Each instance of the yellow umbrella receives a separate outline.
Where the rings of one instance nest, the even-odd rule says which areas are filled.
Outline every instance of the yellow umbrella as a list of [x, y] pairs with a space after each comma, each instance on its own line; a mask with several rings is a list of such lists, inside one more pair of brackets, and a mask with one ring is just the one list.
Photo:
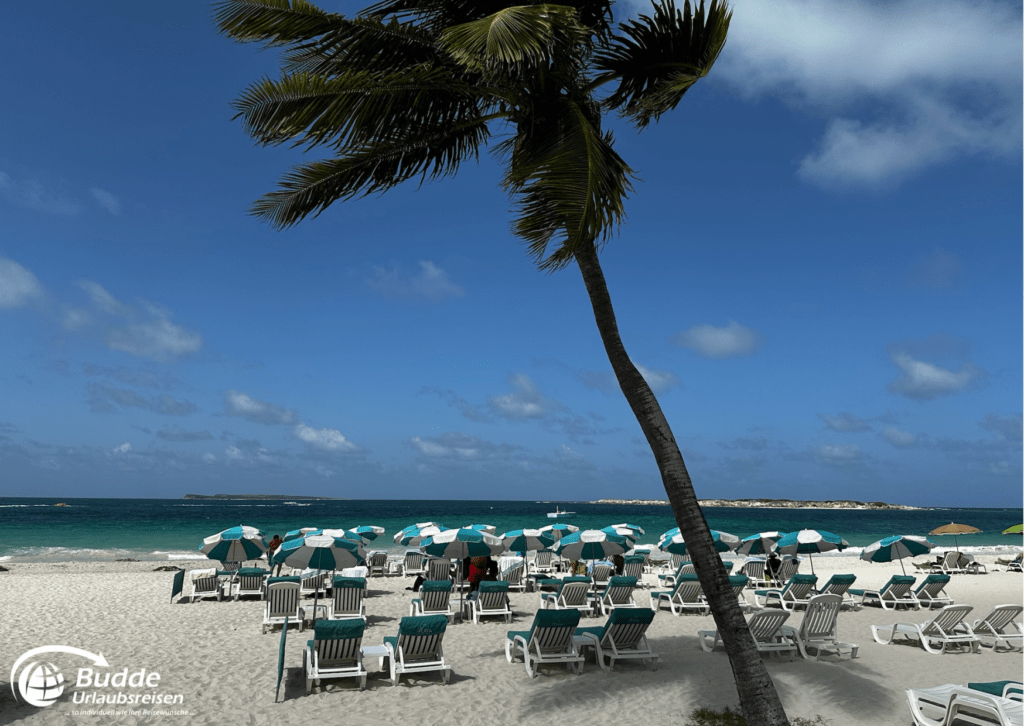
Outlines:
[[963, 534], [969, 534], [980, 533], [982, 530], [972, 526], [964, 524], [952, 523], [940, 527], [929, 532], [929, 536], [936, 535], [953, 535], [957, 551], [959, 551], [957, 536]]

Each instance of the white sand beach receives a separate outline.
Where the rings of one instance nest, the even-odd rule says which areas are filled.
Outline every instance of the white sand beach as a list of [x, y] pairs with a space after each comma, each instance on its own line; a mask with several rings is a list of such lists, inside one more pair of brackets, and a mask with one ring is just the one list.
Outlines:
[[[737, 697], [725, 652], [704, 653], [699, 646], [696, 632], [714, 628], [711, 616], [658, 614], [647, 635], [661, 662], [653, 673], [639, 663], [623, 662], [612, 672], [601, 670], [590, 658], [580, 677], [552, 665], [530, 680], [520, 662], [509, 664], [504, 657], [504, 633], [510, 629], [528, 629], [539, 602], [537, 593], [511, 594], [515, 624], [493, 621], [480, 625], [456, 621], [444, 634], [446, 657], [454, 667], [451, 682], [445, 687], [437, 675], [407, 676], [396, 689], [372, 659], [367, 690], [360, 692], [356, 679], [325, 681], [325, 689], [306, 696], [299, 653], [312, 633], [290, 630], [281, 703], [274, 703], [280, 630], [261, 635], [262, 602], [170, 602], [173, 572], [153, 572], [154, 562], [126, 563], [9, 564], [10, 572], [0, 573], [0, 640], [3, 644], [0, 724], [192, 723], [197, 724], [313, 724], [317, 723], [486, 725], [531, 722], [606, 724], [681, 724], [696, 706], [736, 706]], [[840, 638], [860, 645], [858, 659], [768, 659], [768, 667], [790, 717], [822, 715], [833, 726], [912, 723], [904, 692], [905, 688], [1022, 678], [1024, 658], [1019, 652], [929, 654], [916, 645], [879, 645], [872, 640], [870, 625], [929, 620], [929, 611], [892, 611], [867, 607], [840, 614]], [[154, 689], [124, 689], [136, 693], [182, 694], [181, 704], [167, 707], [182, 714], [109, 713], [115, 707], [74, 704], [76, 670], [91, 664], [79, 655], [52, 652], [34, 659], [53, 663], [64, 674], [66, 691], [53, 705], [41, 709], [14, 700], [10, 680], [15, 660], [28, 650], [48, 645], [69, 646], [105, 656], [111, 672], [160, 674]], [[954, 575], [946, 591], [958, 602], [974, 606], [970, 618], [983, 617], [994, 605], [1024, 601], [1021, 573], [996, 572], [991, 557], [978, 557], [989, 569], [988, 575]], [[376, 645], [397, 632], [398, 620], [409, 611], [411, 577], [371, 578], [364, 645]], [[850, 557], [815, 557], [814, 566], [822, 585], [834, 571], [856, 574], [856, 587], [879, 587], [900, 570], [899, 563], [873, 564]], [[176, 563], [185, 568], [210, 566], [208, 561]], [[585, 618], [582, 625], [599, 626], [605, 618]], [[637, 590], [635, 600], [646, 606], [647, 592]], [[798, 624], [802, 616], [794, 614], [789, 624]]]

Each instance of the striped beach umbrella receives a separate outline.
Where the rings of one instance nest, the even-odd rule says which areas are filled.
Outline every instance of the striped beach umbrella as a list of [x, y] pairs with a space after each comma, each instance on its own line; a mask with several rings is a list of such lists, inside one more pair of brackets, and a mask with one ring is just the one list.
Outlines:
[[205, 538], [200, 549], [209, 559], [216, 560], [227, 563], [237, 563], [257, 559], [266, 553], [268, 546], [264, 538], [264, 533], [255, 527], [239, 525]]
[[549, 549], [555, 544], [554, 536], [539, 529], [517, 529], [505, 533], [501, 535], [504, 551], [519, 553], [525, 556], [525, 552]]
[[905, 568], [902, 562], [903, 558], [927, 554], [936, 546], [925, 537], [904, 535], [895, 535], [883, 539], [865, 547], [861, 554], [860, 559], [873, 562], [889, 562], [898, 559], [905, 575]]
[[[659, 540], [658, 548], [671, 554], [687, 555], [687, 545], [678, 527], [665, 532]], [[731, 551], [740, 544], [740, 540], [736, 535], [716, 530], [710, 530], [716, 551], [721, 552]]]
[[611, 525], [601, 529], [601, 531], [625, 537], [632, 543], [635, 544], [635, 542], [638, 538], [640, 533], [644, 533], [642, 529], [638, 532], [636, 529], [623, 525]]
[[423, 523], [406, 528], [395, 535], [395, 542], [400, 545], [410, 547], [419, 547], [422, 542], [427, 539], [444, 531], [452, 531], [442, 525], [435, 523]]
[[311, 533], [319, 532], [321, 528], [315, 527], [305, 527], [289, 531], [284, 536], [283, 540], [288, 541], [299, 538]]
[[612, 527], [618, 529], [629, 529], [634, 531], [637, 536], [645, 534], [645, 530], [638, 525], [627, 523], [620, 523], [609, 525]]
[[476, 530], [485, 532], [489, 534], [496, 534], [497, 527], [493, 525], [483, 524], [473, 524], [467, 525], [462, 528]]
[[810, 558], [811, 569], [813, 575], [813, 553], [820, 553], [828, 551], [846, 549], [850, 544], [834, 533], [825, 531], [809, 529], [805, 529], [797, 532], [788, 533], [778, 540], [776, 544], [776, 551], [786, 554], [808, 554]]
[[551, 535], [553, 539], [557, 542], [564, 536], [579, 531], [579, 527], [570, 524], [560, 523], [555, 523], [540, 528], [540, 531]]
[[482, 557], [500, 554], [504, 549], [501, 538], [482, 531], [464, 528], [445, 530], [423, 539], [419, 546], [426, 554], [436, 557], [447, 559], [462, 559], [466, 557]]
[[767, 555], [774, 547], [777, 541], [783, 537], [784, 533], [777, 531], [768, 531], [751, 535], [742, 539], [739, 546], [736, 550], [737, 554], [748, 555]]
[[584, 530], [563, 536], [553, 547], [553, 551], [571, 560], [592, 560], [607, 559], [615, 555], [623, 554], [632, 547], [632, 541], [623, 536], [598, 530]]
[[352, 528], [348, 531], [352, 532], [359, 536], [363, 540], [368, 542], [374, 540], [385, 532], [385, 528], [383, 527], [370, 525], [361, 525]]
[[[285, 564], [295, 568], [333, 571], [365, 564], [365, 553], [359, 543], [348, 539], [334, 537], [324, 534], [308, 534], [303, 537], [284, 542], [276, 551], [271, 559], [274, 564]], [[319, 586], [314, 593], [314, 623], [316, 618], [319, 593]]]

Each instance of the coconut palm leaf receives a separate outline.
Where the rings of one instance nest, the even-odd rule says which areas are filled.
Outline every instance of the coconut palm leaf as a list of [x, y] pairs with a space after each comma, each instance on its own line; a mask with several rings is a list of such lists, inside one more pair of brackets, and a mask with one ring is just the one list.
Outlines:
[[305, 0], [225, 0], [214, 5], [214, 18], [221, 32], [241, 42], [264, 42], [271, 46], [289, 44], [310, 39], [326, 33], [343, 21], [341, 16], [326, 12]]

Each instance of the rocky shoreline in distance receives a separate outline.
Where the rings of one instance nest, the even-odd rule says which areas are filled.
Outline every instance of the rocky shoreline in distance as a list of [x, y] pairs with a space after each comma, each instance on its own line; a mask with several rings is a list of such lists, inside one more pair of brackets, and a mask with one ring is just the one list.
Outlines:
[[[806, 501], [782, 499], [740, 499], [736, 500], [718, 499], [703, 499], [698, 501], [701, 507], [777, 508], [786, 509], [836, 509], [859, 510], [923, 510], [931, 508], [876, 502], [864, 502], [853, 500]], [[602, 499], [588, 503], [595, 504], [638, 505], [659, 505], [666, 506], [670, 503], [666, 500], [628, 499]]]

